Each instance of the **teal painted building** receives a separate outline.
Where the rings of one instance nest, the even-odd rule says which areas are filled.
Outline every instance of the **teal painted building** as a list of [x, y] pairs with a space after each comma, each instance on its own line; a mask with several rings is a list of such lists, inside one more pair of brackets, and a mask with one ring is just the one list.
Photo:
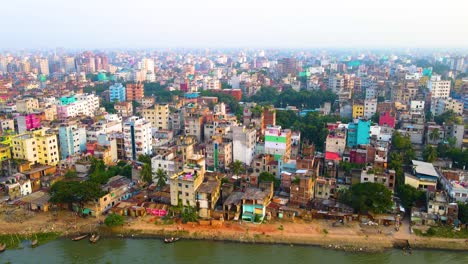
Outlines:
[[360, 120], [348, 124], [347, 141], [347, 147], [348, 147], [352, 148], [357, 146], [358, 145], [365, 145], [370, 143], [370, 128], [371, 122], [366, 120]]
[[66, 97], [61, 97], [60, 100], [60, 104], [63, 105], [68, 105], [77, 101], [77, 100], [73, 94], [72, 96]]

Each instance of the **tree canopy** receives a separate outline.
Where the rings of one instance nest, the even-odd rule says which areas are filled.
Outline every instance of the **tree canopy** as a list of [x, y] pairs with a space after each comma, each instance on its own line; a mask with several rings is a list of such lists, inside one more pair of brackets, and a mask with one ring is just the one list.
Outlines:
[[357, 212], [362, 213], [366, 213], [370, 212], [375, 213], [383, 213], [391, 209], [392, 205], [392, 195], [391, 191], [387, 189], [384, 185], [377, 183], [366, 182], [353, 185], [340, 196], [340, 201], [350, 206]]
[[98, 183], [89, 181], [77, 182], [79, 181], [58, 181], [51, 186], [50, 192], [51, 196], [50, 201], [53, 203], [82, 203], [93, 200], [100, 197], [105, 194]]
[[397, 192], [398, 197], [400, 198], [402, 206], [409, 211], [413, 205], [414, 206], [417, 202], [421, 203], [425, 201], [426, 197], [426, 193], [424, 191], [418, 190], [412, 186], [407, 184], [405, 184], [400, 186]]
[[108, 215], [104, 221], [104, 224], [109, 227], [111, 227], [120, 226], [124, 224], [124, 220], [125, 221], [123, 216], [116, 214], [110, 214], [109, 217]]

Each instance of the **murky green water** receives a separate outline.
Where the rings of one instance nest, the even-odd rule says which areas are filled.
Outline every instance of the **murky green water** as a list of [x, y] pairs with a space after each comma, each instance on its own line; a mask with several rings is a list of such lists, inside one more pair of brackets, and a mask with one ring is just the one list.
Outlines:
[[293, 263], [323, 263], [327, 264], [350, 263], [376, 263], [380, 264], [393, 263], [401, 264], [406, 263], [416, 264], [445, 263], [468, 263], [468, 252], [433, 251], [425, 250], [413, 250], [413, 255], [406, 255], [400, 250], [392, 250], [382, 253], [349, 253], [324, 249], [316, 247], [298, 246], [246, 244], [202, 241], [181, 241], [171, 244], [165, 244], [155, 239], [102, 239], [96, 244], [91, 244], [86, 240], [76, 242], [66, 239], [60, 239], [35, 248], [26, 247], [15, 250], [8, 250], [0, 254], [0, 263], [133, 263], [240, 263], [245, 264], [276, 263], [286, 264]]

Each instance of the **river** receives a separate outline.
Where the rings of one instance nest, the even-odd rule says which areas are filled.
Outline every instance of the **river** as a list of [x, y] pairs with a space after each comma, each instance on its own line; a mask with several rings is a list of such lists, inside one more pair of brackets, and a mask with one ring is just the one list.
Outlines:
[[181, 241], [171, 244], [165, 244], [156, 239], [102, 239], [96, 244], [91, 244], [86, 240], [75, 242], [68, 239], [59, 239], [40, 246], [36, 248], [29, 248], [25, 242], [22, 249], [8, 250], [0, 254], [0, 263], [59, 263], [162, 263], [166, 264], [173, 263], [239, 263], [246, 264], [275, 263], [287, 264], [292, 263], [324, 263], [328, 264], [343, 263], [362, 263], [377, 264], [396, 263], [400, 264], [409, 263], [413, 264], [448, 263], [468, 263], [468, 252], [422, 250], [413, 250], [412, 255], [405, 255], [402, 250], [391, 250], [381, 253], [352, 253], [323, 249], [318, 247], [298, 246], [251, 244], [203, 241]]

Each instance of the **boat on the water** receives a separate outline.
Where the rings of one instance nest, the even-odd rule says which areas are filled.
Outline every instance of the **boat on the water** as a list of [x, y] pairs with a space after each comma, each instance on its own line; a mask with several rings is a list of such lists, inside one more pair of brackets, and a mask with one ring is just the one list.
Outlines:
[[95, 243], [100, 239], [100, 235], [96, 234], [93, 234], [89, 239], [89, 240], [91, 243]]
[[38, 246], [38, 240], [36, 239], [34, 240], [32, 240], [31, 243], [31, 247], [35, 247]]
[[6, 244], [2, 243], [0, 245], [0, 253], [5, 251], [6, 249]]
[[169, 238], [164, 238], [164, 243], [172, 243], [176, 242], [180, 240], [180, 238], [176, 238], [173, 237]]
[[74, 241], [78, 241], [83, 239], [89, 236], [87, 235], [89, 234], [86, 234], [82, 235], [75, 237], [70, 240]]

